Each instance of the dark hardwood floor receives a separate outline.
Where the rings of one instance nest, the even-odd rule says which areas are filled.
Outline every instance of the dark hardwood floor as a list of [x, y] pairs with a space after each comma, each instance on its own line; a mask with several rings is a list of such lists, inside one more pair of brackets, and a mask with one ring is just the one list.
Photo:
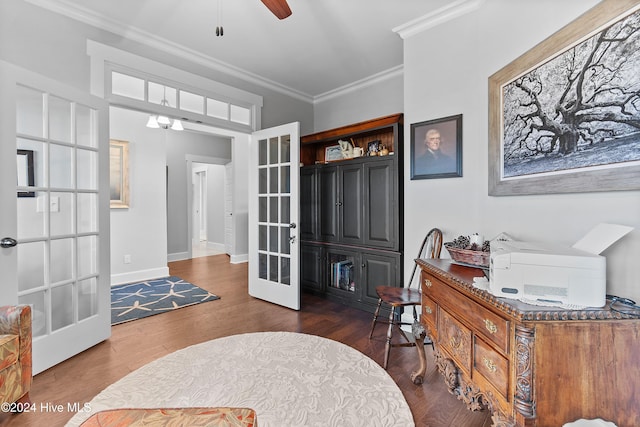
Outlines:
[[[74, 414], [66, 411], [67, 404], [84, 404], [109, 385], [134, 370], [153, 360], [190, 345], [234, 334], [263, 331], [291, 331], [317, 335], [343, 342], [364, 353], [379, 363], [383, 361], [385, 326], [378, 325], [373, 340], [368, 339], [372, 314], [306, 294], [302, 298], [302, 309], [298, 312], [250, 297], [247, 291], [247, 264], [230, 265], [226, 254], [170, 263], [170, 273], [181, 277], [220, 296], [220, 300], [196, 305], [112, 327], [111, 338], [56, 366], [35, 376], [30, 396], [38, 412], [13, 415], [0, 415], [0, 426], [63, 426]], [[416, 426], [423, 427], [455, 426], [460, 427], [487, 427], [491, 425], [490, 416], [487, 412], [470, 412], [464, 404], [448, 393], [442, 378], [433, 365], [431, 348], [427, 346], [428, 371], [423, 385], [414, 385], [410, 379], [410, 372], [418, 367], [416, 348], [392, 348], [388, 371], [402, 391], [412, 411]], [[61, 412], [40, 411], [49, 404], [51, 409], [56, 405], [61, 405], [66, 409]]]

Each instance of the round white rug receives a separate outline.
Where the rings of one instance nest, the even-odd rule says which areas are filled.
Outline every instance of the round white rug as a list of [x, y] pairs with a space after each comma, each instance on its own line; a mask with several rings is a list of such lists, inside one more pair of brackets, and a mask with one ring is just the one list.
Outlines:
[[288, 332], [262, 332], [230, 336], [187, 347], [152, 362], [127, 375], [101, 392], [90, 402], [91, 412], [78, 412], [66, 426], [78, 426], [93, 413], [107, 409], [123, 408], [194, 407], [210, 407], [222, 406], [254, 408], [259, 427], [354, 426], [414, 426], [412, 414], [400, 389], [382, 367], [360, 352], [344, 344], [328, 339], [311, 335]]

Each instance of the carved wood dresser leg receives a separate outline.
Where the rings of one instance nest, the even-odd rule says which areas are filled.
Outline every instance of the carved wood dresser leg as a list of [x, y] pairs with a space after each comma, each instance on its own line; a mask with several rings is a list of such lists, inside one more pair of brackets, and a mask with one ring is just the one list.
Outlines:
[[413, 371], [411, 375], [411, 379], [414, 384], [418, 385], [423, 383], [424, 378], [426, 371], [426, 356], [424, 348], [424, 342], [426, 335], [426, 330], [422, 324], [418, 322], [414, 322], [412, 325], [412, 333], [414, 337], [416, 343], [416, 347], [418, 354], [420, 365], [417, 371]]

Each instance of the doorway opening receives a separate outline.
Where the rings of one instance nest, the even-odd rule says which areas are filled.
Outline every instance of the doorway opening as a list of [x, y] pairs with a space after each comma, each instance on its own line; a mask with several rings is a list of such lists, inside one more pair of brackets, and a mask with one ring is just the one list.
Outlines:
[[227, 200], [230, 196], [226, 180], [226, 165], [192, 162], [191, 182], [193, 198], [192, 205], [192, 258], [224, 254], [226, 253], [226, 218]]

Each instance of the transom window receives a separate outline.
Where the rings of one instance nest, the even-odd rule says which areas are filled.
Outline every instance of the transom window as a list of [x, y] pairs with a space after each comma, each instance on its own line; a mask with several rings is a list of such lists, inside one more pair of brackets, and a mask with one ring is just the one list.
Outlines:
[[251, 127], [253, 121], [251, 105], [229, 100], [223, 97], [204, 93], [200, 93], [192, 88], [184, 88], [175, 83], [163, 82], [160, 78], [148, 77], [131, 73], [125, 73], [121, 71], [111, 70], [110, 89], [110, 94], [117, 97], [122, 97], [130, 100], [157, 105], [173, 110], [173, 114], [183, 119], [201, 121], [198, 116], [209, 117], [228, 122]]

